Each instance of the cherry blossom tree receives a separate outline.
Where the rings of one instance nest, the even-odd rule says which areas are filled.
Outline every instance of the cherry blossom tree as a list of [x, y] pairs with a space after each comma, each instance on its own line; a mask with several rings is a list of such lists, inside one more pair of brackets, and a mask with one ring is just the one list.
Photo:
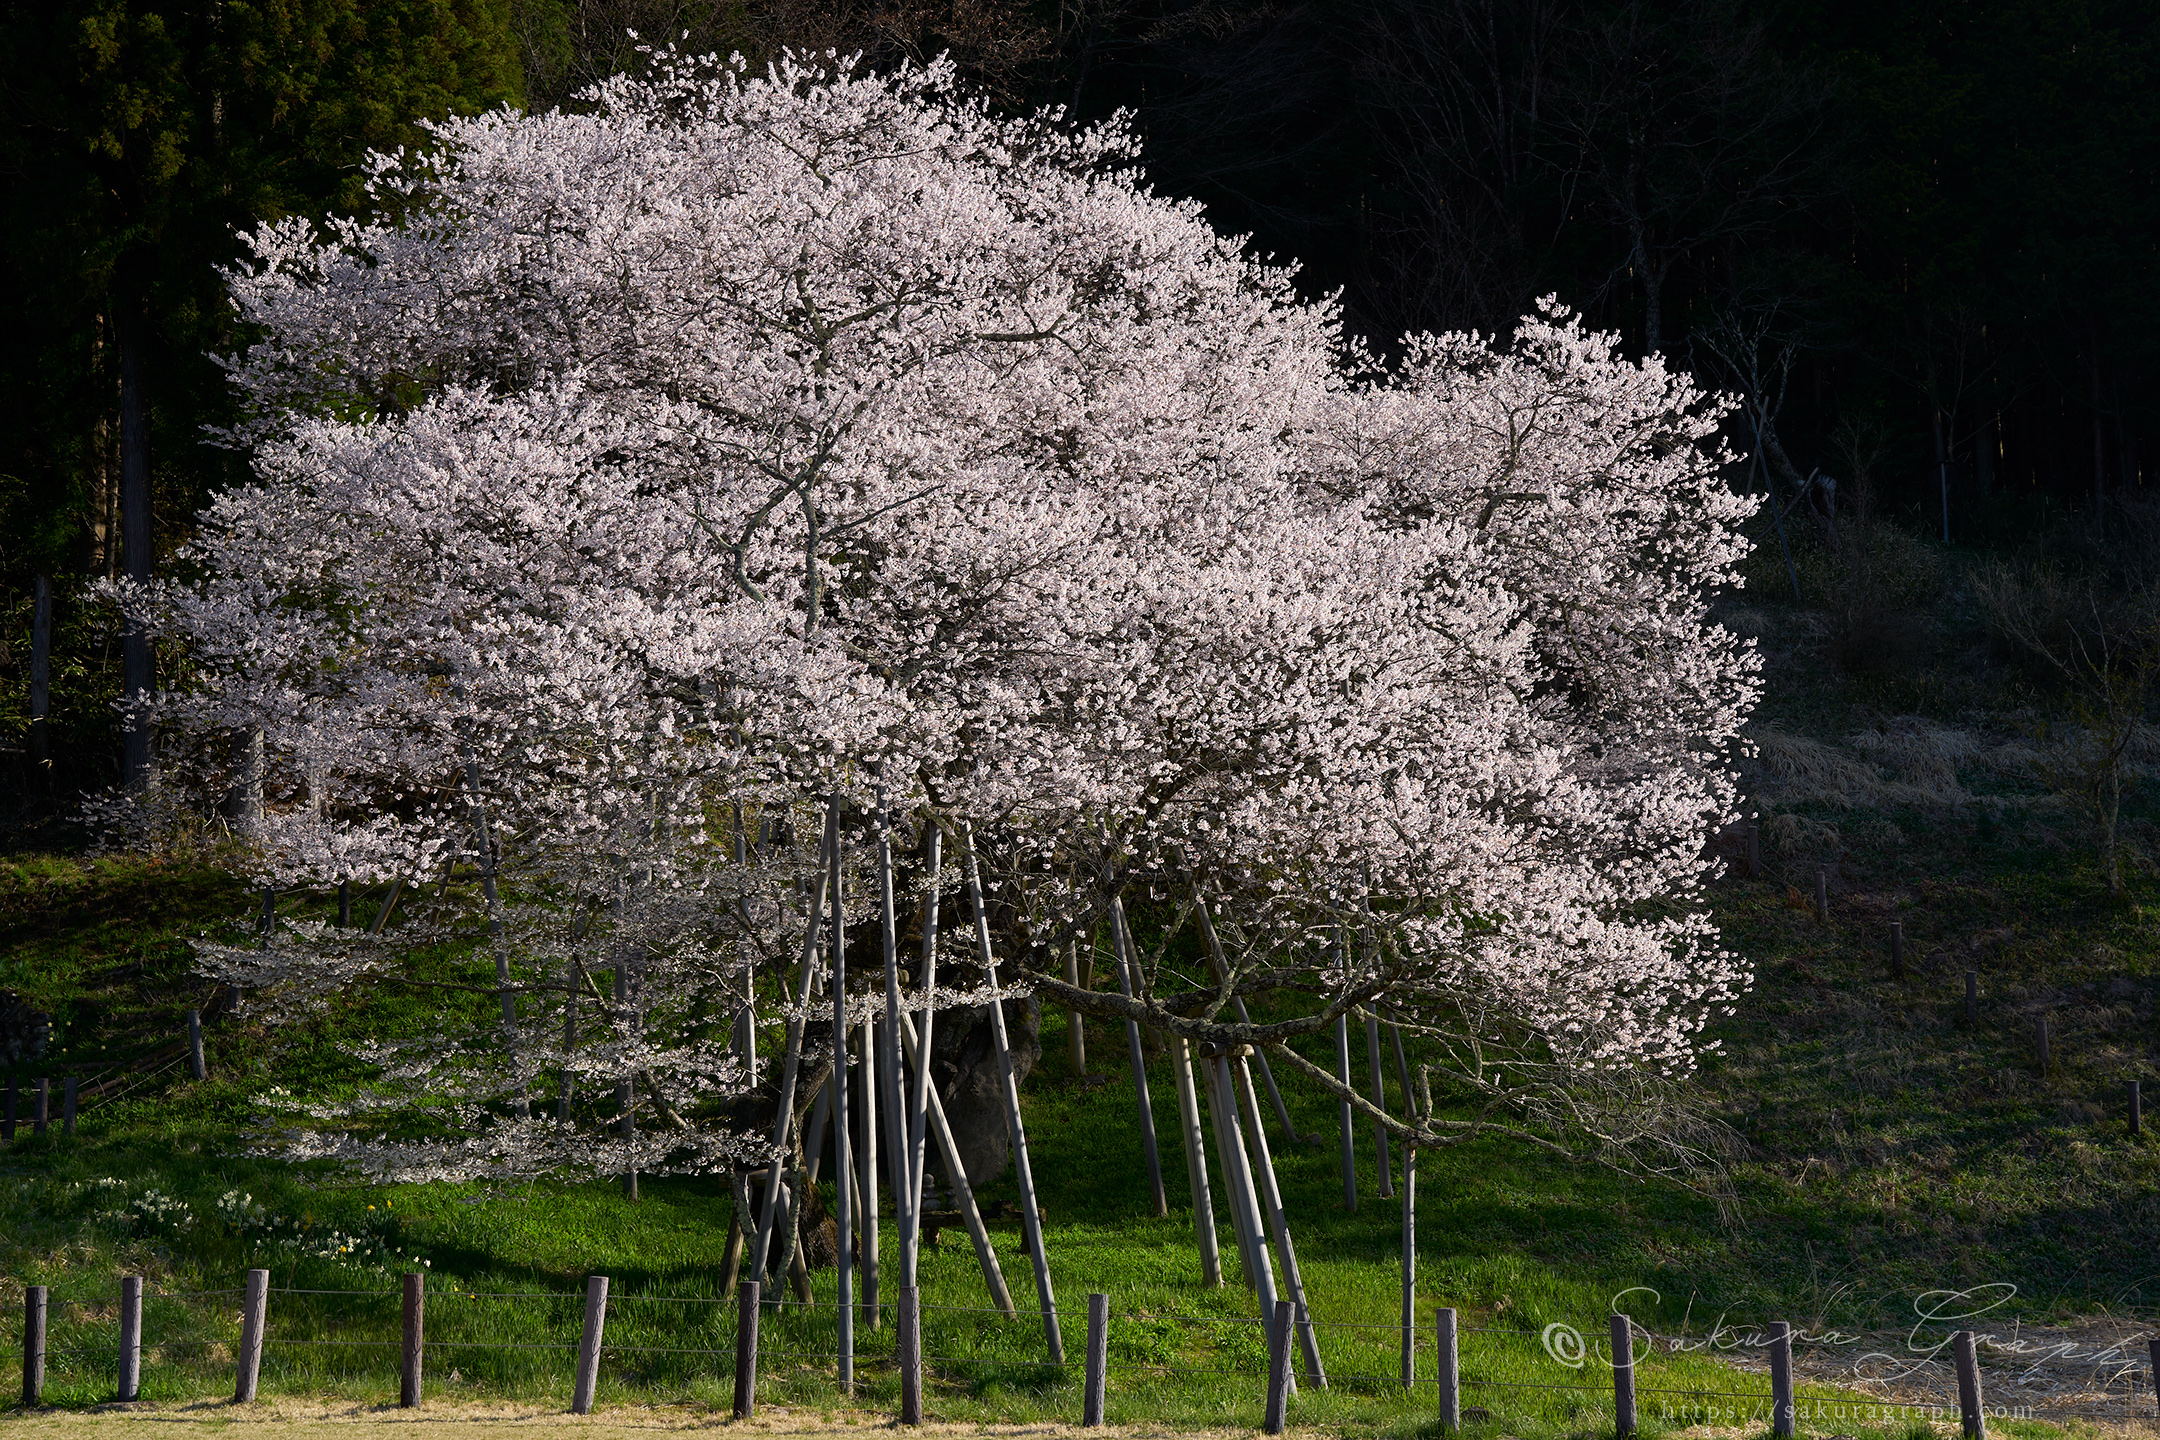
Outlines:
[[[1338, 1094], [1350, 1089], [1292, 1046], [1370, 1012], [1406, 1029], [1475, 1113], [1398, 1106], [1383, 1122], [1426, 1145], [1506, 1126], [1545, 1141], [1629, 1142], [1646, 1077], [1686, 1068], [1703, 1024], [1746, 980], [1700, 911], [1704, 834], [1733, 808], [1727, 759], [1753, 695], [1753, 656], [1705, 611], [1734, 574], [1748, 505], [1717, 482], [1716, 401], [1551, 307], [1502, 347], [1473, 336], [1415, 337], [1386, 365], [1343, 338], [1337, 312], [1143, 182], [1124, 130], [1001, 117], [957, 92], [944, 65], [884, 76], [793, 58], [764, 74], [661, 56], [648, 76], [605, 81], [587, 114], [491, 115], [437, 125], [430, 151], [377, 158], [373, 219], [266, 226], [231, 289], [258, 342], [230, 362], [259, 479], [213, 505], [184, 580], [133, 597], [188, 654], [193, 681], [160, 698], [159, 722], [214, 790], [225, 734], [261, 730], [276, 794], [253, 841], [279, 884], [418, 875], [457, 861], [481, 889], [463, 940], [493, 1011], [480, 1028], [381, 1060], [378, 1109], [454, 1071], [468, 1111], [553, 1166], [570, 1142], [540, 1114], [544, 1078], [646, 1094], [667, 1132], [577, 1141], [600, 1168], [718, 1163], [744, 1146], [697, 1118], [752, 1071], [710, 1042], [720, 1003], [782, 976], [797, 1020], [796, 958], [816, 949], [808, 850], [733, 844], [739, 816], [808, 818], [826, 800], [943, 831], [981, 866], [1018, 979], [1064, 1005], [1213, 1047], [1259, 1045]], [[320, 997], [413, 950], [318, 934], [208, 953], [221, 973]], [[1066, 985], [1055, 958], [1143, 896], [1169, 907], [1127, 995]], [[598, 1040], [561, 1041], [594, 968], [627, 978]], [[421, 1156], [383, 1140], [366, 1164], [499, 1166], [460, 1137]]]

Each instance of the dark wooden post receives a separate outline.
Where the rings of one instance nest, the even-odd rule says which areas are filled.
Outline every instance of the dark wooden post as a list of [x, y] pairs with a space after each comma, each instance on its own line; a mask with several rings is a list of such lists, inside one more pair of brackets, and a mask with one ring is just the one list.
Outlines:
[[63, 1091], [62, 1122], [63, 1135], [71, 1136], [75, 1134], [77, 1125], [78, 1107], [79, 1077], [70, 1075], [64, 1078]]
[[1289, 1361], [1292, 1325], [1295, 1307], [1290, 1300], [1277, 1300], [1269, 1328], [1268, 1340], [1269, 1366], [1263, 1428], [1268, 1435], [1282, 1435], [1286, 1422], [1286, 1407], [1290, 1376]]
[[257, 1395], [261, 1360], [266, 1330], [269, 1274], [268, 1269], [251, 1269], [247, 1273], [234, 1399], [236, 1404], [253, 1402]]
[[1441, 1427], [1452, 1434], [1460, 1429], [1460, 1414], [1457, 1324], [1457, 1311], [1450, 1306], [1438, 1310], [1436, 1329], [1436, 1377], [1439, 1397], [1438, 1416]]
[[588, 1278], [584, 1321], [578, 1355], [572, 1410], [576, 1414], [590, 1414], [594, 1400], [605, 1319], [609, 1280], [606, 1275], [593, 1275]]
[[400, 1407], [411, 1408], [420, 1406], [423, 1390], [424, 1302], [423, 1276], [417, 1272], [403, 1275]]
[[1759, 879], [1762, 872], [1760, 857], [1760, 827], [1756, 824], [1750, 824], [1746, 827], [1747, 863], [1748, 879]]
[[207, 1072], [204, 1052], [200, 1012], [197, 1008], [186, 1011], [186, 1026], [192, 1078], [198, 1082], [206, 1079]]
[[1966, 1440], [1985, 1440], [1985, 1423], [1982, 1392], [1977, 1363], [1974, 1332], [1962, 1329], [1952, 1337], [1963, 1431]]
[[1782, 1440], [1788, 1440], [1794, 1433], [1795, 1407], [1791, 1357], [1790, 1324], [1785, 1321], [1774, 1321], [1770, 1327], [1769, 1364], [1772, 1384], [1774, 1434]]
[[922, 1367], [919, 1286], [905, 1286], [898, 1289], [896, 1350], [901, 1374], [901, 1423], [910, 1425], [922, 1424]]
[[17, 1078], [11, 1073], [6, 1081], [4, 1111], [0, 1111], [0, 1138], [10, 1142], [15, 1138], [19, 1100], [19, 1090]]
[[1904, 951], [1904, 940], [1901, 921], [1894, 920], [1890, 922], [1889, 941], [1890, 965], [1893, 978], [1901, 980], [1905, 978]]
[[338, 889], [338, 918], [337, 923], [340, 928], [349, 928], [351, 924], [352, 902], [352, 882], [348, 879], [340, 882]]
[[2151, 1362], [2151, 1377], [2156, 1406], [2160, 1408], [2160, 1336], [2150, 1337], [2148, 1344], [2149, 1357]]
[[2035, 1031], [2036, 1056], [2039, 1072], [2044, 1076], [2049, 1072], [2050, 1065], [2049, 1029], [2047, 1016], [2043, 1015], [2036, 1018]]
[[123, 1276], [121, 1294], [120, 1337], [116, 1399], [125, 1402], [136, 1401], [139, 1396], [143, 1280], [141, 1276]]
[[743, 1282], [737, 1287], [738, 1305], [734, 1389], [732, 1413], [736, 1419], [747, 1419], [754, 1415], [760, 1311], [760, 1284], [755, 1281]]
[[1815, 873], [1815, 901], [1816, 917], [1819, 924], [1827, 925], [1829, 921], [1829, 912], [1827, 892], [1827, 871], [1818, 867]]
[[1107, 1331], [1107, 1294], [1091, 1293], [1087, 1298], [1088, 1325], [1084, 1383], [1082, 1426], [1097, 1427], [1103, 1425], [1106, 1387]]
[[2126, 1083], [2128, 1118], [2128, 1133], [2133, 1136], [2140, 1135], [2142, 1127], [2141, 1102], [2141, 1082], [2134, 1079]]
[[25, 1292], [22, 1406], [27, 1410], [40, 1405], [45, 1364], [48, 1288], [41, 1285], [27, 1286]]
[[1978, 977], [1976, 971], [1968, 970], [1964, 972], [1965, 991], [1964, 1006], [1964, 1018], [1968, 1026], [1977, 1022]]
[[1630, 1318], [1623, 1313], [1611, 1317], [1610, 1329], [1616, 1414], [1616, 1435], [1622, 1440], [1634, 1434], [1637, 1428], [1632, 1342], [1632, 1327]]
[[50, 1118], [50, 1097], [51, 1083], [49, 1077], [39, 1077], [36, 1083], [33, 1111], [33, 1133], [41, 1135], [47, 1132]]

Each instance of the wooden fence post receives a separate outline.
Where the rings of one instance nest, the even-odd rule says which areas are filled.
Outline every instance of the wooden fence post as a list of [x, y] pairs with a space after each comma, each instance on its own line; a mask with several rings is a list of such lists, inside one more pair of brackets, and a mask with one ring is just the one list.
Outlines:
[[1901, 921], [1894, 920], [1890, 922], [1889, 939], [1890, 965], [1893, 978], [1901, 980], [1905, 978], [1904, 951], [1904, 940]]
[[760, 1283], [746, 1280], [737, 1287], [738, 1305], [734, 1389], [732, 1413], [736, 1419], [747, 1419], [754, 1415], [760, 1314]]
[[63, 1088], [63, 1135], [73, 1136], [76, 1132], [78, 1111], [79, 1077], [74, 1075], [65, 1076]]
[[2047, 1016], [2043, 1015], [2036, 1018], [2035, 1027], [2036, 1058], [2040, 1074], [2045, 1077], [2050, 1067], [2049, 1029]]
[[1091, 1293], [1087, 1298], [1088, 1323], [1082, 1422], [1083, 1427], [1100, 1427], [1104, 1422], [1106, 1380], [1108, 1297], [1102, 1293]]
[[47, 1132], [50, 1118], [50, 1098], [51, 1082], [49, 1077], [39, 1077], [36, 1084], [33, 1113], [33, 1133], [41, 1135]]
[[1978, 981], [1977, 971], [1967, 970], [1964, 974], [1965, 989], [1964, 1010], [1964, 1019], [1967, 1026], [1976, 1023], [1977, 1015]]
[[1974, 1332], [1962, 1329], [1953, 1336], [1953, 1345], [1963, 1432], [1967, 1440], [1985, 1440], [1985, 1423], [1981, 1386], [1977, 1363]]
[[139, 1397], [143, 1278], [131, 1274], [122, 1278], [121, 1295], [120, 1336], [116, 1398], [124, 1402], [136, 1401]]
[[201, 1018], [199, 1009], [191, 1009], [186, 1012], [186, 1025], [191, 1074], [194, 1081], [206, 1080], [207, 1073], [203, 1044]]
[[1783, 1320], [1770, 1323], [1769, 1361], [1772, 1389], [1774, 1434], [1782, 1440], [1788, 1440], [1794, 1433], [1795, 1409], [1791, 1356], [1790, 1324]]
[[1630, 1318], [1624, 1314], [1614, 1314], [1610, 1327], [1616, 1414], [1616, 1435], [1622, 1440], [1634, 1434], [1637, 1428], [1632, 1343], [1632, 1327]]
[[2153, 1392], [2155, 1397], [2156, 1409], [2160, 1409], [2160, 1336], [2150, 1337], [2148, 1343], [2149, 1356], [2151, 1363], [2151, 1379], [2153, 1383]]
[[41, 1285], [25, 1287], [22, 1402], [25, 1411], [36, 1407], [40, 1404], [45, 1365], [48, 1288]]
[[405, 1273], [403, 1277], [400, 1407], [412, 1408], [421, 1405], [423, 1389], [424, 1300], [423, 1276], [418, 1273]]
[[590, 1414], [594, 1400], [606, 1314], [609, 1279], [604, 1275], [588, 1276], [585, 1313], [579, 1348], [572, 1409], [573, 1414]]
[[11, 1072], [6, 1083], [4, 1102], [4, 1111], [0, 1111], [0, 1139], [11, 1142], [15, 1137], [19, 1099], [18, 1081]]
[[2127, 1082], [2128, 1133], [2133, 1136], [2139, 1135], [2142, 1129], [2141, 1098], [2141, 1082], [2134, 1079]]
[[1289, 1300], [1277, 1300], [1269, 1327], [1269, 1367], [1263, 1428], [1268, 1435], [1280, 1435], [1285, 1430], [1286, 1406], [1290, 1375], [1289, 1361], [1291, 1330], [1295, 1307]]
[[256, 1400], [267, 1319], [269, 1273], [268, 1269], [251, 1269], [247, 1271], [234, 1403], [249, 1403]]
[[1819, 867], [1815, 873], [1815, 902], [1816, 918], [1819, 924], [1825, 925], [1829, 924], [1829, 911], [1827, 891], [1827, 871]]
[[1457, 1311], [1451, 1307], [1442, 1307], [1437, 1312], [1436, 1335], [1436, 1380], [1438, 1391], [1438, 1419], [1443, 1429], [1450, 1433], [1458, 1432], [1460, 1424]]
[[1760, 856], [1760, 827], [1756, 824], [1751, 824], [1746, 827], [1746, 834], [1748, 879], [1760, 879], [1762, 871]]
[[901, 1423], [910, 1425], [922, 1424], [922, 1366], [919, 1286], [906, 1286], [899, 1289], [896, 1317], [896, 1348], [901, 1376]]

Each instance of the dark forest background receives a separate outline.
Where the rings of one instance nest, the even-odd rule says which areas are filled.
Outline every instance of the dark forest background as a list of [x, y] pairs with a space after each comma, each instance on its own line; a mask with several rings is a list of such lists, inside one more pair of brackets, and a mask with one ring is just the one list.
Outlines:
[[1006, 106], [1062, 105], [1083, 119], [1131, 110], [1157, 187], [1196, 198], [1258, 251], [1298, 262], [1313, 293], [1340, 292], [1353, 327], [1384, 348], [1406, 329], [1503, 331], [1545, 293], [1743, 400], [1732, 438], [1754, 461], [1734, 481], [1839, 512], [1860, 504], [1938, 542], [2006, 551], [2065, 526], [2098, 533], [2140, 489], [2154, 415], [2156, 251], [2160, 241], [2160, 6], [2128, 0], [1309, 0], [894, 0], [888, 4], [769, 0], [45, 0], [15, 5], [0, 36], [0, 238], [8, 267], [0, 307], [0, 763], [22, 775], [20, 818], [63, 813], [80, 789], [115, 783], [148, 761], [147, 739], [129, 749], [111, 705], [150, 680], [154, 653], [85, 593], [95, 577], [153, 573], [209, 495], [243, 473], [238, 457], [203, 443], [226, 405], [210, 353], [235, 343], [216, 268], [235, 257], [234, 230], [283, 213], [322, 215], [357, 205], [366, 151], [419, 140], [418, 119], [503, 104], [572, 106], [590, 81], [639, 62], [637, 35], [762, 60], [786, 44], [864, 53], [874, 66], [947, 53]]

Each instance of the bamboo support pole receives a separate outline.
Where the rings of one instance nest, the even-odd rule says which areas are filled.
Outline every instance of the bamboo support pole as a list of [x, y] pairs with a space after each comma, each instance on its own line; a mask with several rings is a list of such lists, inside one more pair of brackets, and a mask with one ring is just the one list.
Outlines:
[[1183, 1037], [1175, 1037], [1171, 1060], [1176, 1081], [1180, 1126], [1186, 1158], [1203, 1286], [1219, 1289], [1223, 1283], [1220, 1263], [1219, 1242], [1191, 1064], [1191, 1047]]
[[[1140, 1028], [1137, 1022], [1128, 1020], [1126, 1026], [1136, 1105], [1156, 1216], [1167, 1216], [1168, 1210], [1157, 1136], [1152, 1109]], [[1113, 959], [1121, 994], [1128, 999], [1137, 999], [1138, 969], [1121, 900], [1113, 898], [1110, 905], [1114, 952]]]
[[[989, 1006], [993, 1041], [998, 1060], [1017, 1177], [1021, 1194], [1022, 1222], [1034, 1265], [1050, 1363], [1064, 1364], [1064, 1350], [1034, 1182], [1001, 1000], [993, 1000]], [[996, 986], [995, 959], [990, 940], [986, 908], [971, 833], [964, 833], [967, 852], [967, 880], [982, 968], [989, 987]]]

